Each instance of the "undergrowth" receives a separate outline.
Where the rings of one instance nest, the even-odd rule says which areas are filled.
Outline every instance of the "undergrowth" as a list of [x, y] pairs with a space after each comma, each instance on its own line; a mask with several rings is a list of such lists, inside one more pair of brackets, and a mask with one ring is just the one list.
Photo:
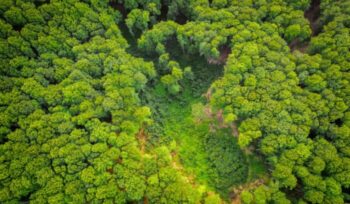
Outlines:
[[[180, 161], [185, 171], [189, 176], [194, 177], [195, 181], [211, 190], [218, 192], [224, 198], [228, 199], [229, 192], [232, 187], [258, 177], [265, 172], [265, 170], [259, 159], [247, 158], [237, 144], [237, 140], [233, 137], [228, 129], [221, 129], [216, 132], [210, 132], [209, 127], [209, 121], [197, 122], [192, 114], [192, 105], [197, 104], [205, 104], [206, 102], [202, 95], [207, 91], [211, 84], [223, 74], [223, 65], [212, 65], [208, 64], [205, 58], [198, 55], [185, 54], [173, 39], [167, 43], [167, 50], [170, 54], [171, 59], [177, 61], [181, 67], [191, 66], [195, 78], [190, 80], [186, 79], [181, 82], [181, 89], [180, 93], [174, 96], [169, 94], [159, 80], [160, 76], [148, 84], [141, 94], [141, 102], [151, 108], [154, 123], [146, 128], [148, 136], [146, 147], [150, 150], [160, 145], [168, 145], [173, 152]], [[136, 37], [132, 37], [128, 32], [124, 26], [120, 26], [130, 45], [128, 51], [135, 56], [143, 58], [153, 62], [157, 68], [157, 56], [146, 56], [137, 49]]]

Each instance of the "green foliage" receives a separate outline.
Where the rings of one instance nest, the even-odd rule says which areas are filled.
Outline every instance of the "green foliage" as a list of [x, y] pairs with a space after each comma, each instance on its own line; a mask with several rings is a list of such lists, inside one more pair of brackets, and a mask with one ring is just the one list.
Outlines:
[[205, 198], [204, 203], [207, 204], [218, 204], [222, 203], [221, 199], [220, 198], [217, 194], [210, 194]]
[[[222, 203], [220, 196], [226, 199], [234, 186], [266, 175], [265, 166], [270, 170], [270, 181], [251, 189], [245, 189], [240, 196], [244, 203], [349, 203], [350, 171], [350, 89], [349, 85], [350, 49], [350, 3], [346, 1], [321, 0], [319, 21], [310, 24], [319, 23], [321, 29], [312, 32], [304, 11], [313, 6], [309, 12], [315, 12], [317, 1], [303, 0], [263, 0], [259, 1], [193, 0], [162, 1], [158, 0], [104, 1], [92, 0], [46, 1], [2, 0], [0, 7], [0, 203], [32, 202], [40, 203]], [[304, 41], [308, 48], [293, 52], [286, 44]], [[246, 157], [240, 148], [251, 155]], [[199, 98], [204, 94], [206, 101]]]
[[165, 146], [154, 149], [155, 153], [154, 158], [148, 158], [146, 171], [147, 177], [147, 184], [146, 195], [151, 203], [174, 203], [181, 202], [196, 203], [200, 200], [200, 195], [198, 191], [193, 188], [185, 177], [183, 177], [180, 173], [170, 166], [172, 162], [171, 156], [169, 151]]
[[[9, 5], [6, 11], [1, 13], [2, 27], [6, 28], [1, 35], [4, 44], [10, 49], [8, 53], [1, 52], [1, 59], [6, 61], [6, 66], [1, 66], [1, 76], [9, 82], [7, 86], [1, 85], [1, 142], [0, 149], [1, 155], [1, 194], [0, 199], [2, 203], [17, 202], [24, 198], [35, 203], [123, 203], [141, 200], [148, 194], [146, 190], [151, 188], [147, 181], [148, 174], [144, 169], [144, 160], [135, 137], [138, 131], [145, 125], [150, 125], [151, 109], [141, 105], [137, 94], [144, 89], [148, 80], [156, 76], [153, 64], [132, 56], [125, 52], [127, 45], [115, 23], [117, 12], [108, 8], [106, 4], [90, 4], [74, 1], [42, 4], [37, 7], [33, 4], [19, 1], [16, 5]], [[168, 162], [155, 169], [163, 171], [164, 185], [169, 188], [161, 189], [158, 185], [151, 187], [157, 191], [161, 190], [160, 194], [153, 198], [148, 198], [153, 202], [166, 199], [173, 202], [185, 201], [196, 203], [200, 198], [200, 194], [188, 184]], [[23, 37], [9, 30], [14, 28], [23, 30]], [[182, 77], [181, 71], [173, 70], [176, 80]], [[144, 30], [145, 26], [136, 21], [134, 27]]]
[[241, 199], [244, 204], [248, 204], [252, 203], [254, 198], [252, 194], [248, 191], [243, 191], [241, 194]]
[[144, 33], [138, 40], [138, 47], [148, 53], [153, 53], [151, 52], [157, 51], [158, 54], [164, 54], [164, 50], [159, 48], [161, 46], [165, 47], [164, 46], [163, 44], [167, 41], [166, 40], [174, 34], [178, 25], [178, 24], [173, 21], [164, 21], [166, 22], [161, 22], [157, 24], [150, 30]]
[[229, 133], [224, 131], [221, 131], [208, 135], [205, 142], [205, 147], [209, 157], [210, 166], [217, 172], [218, 178], [214, 180], [209, 181], [211, 185], [215, 187], [218, 191], [224, 195], [228, 193], [227, 189], [237, 184], [242, 183], [246, 181], [247, 175], [247, 167], [246, 160], [238, 146], [235, 141]]
[[130, 33], [134, 35], [134, 32], [136, 29], [140, 31], [144, 31], [147, 30], [148, 26], [148, 23], [150, 20], [148, 11], [143, 11], [139, 9], [133, 9], [128, 15], [126, 20], [125, 21]]
[[188, 172], [195, 175], [196, 179], [203, 184], [207, 185], [219, 192], [223, 197], [227, 197], [228, 189], [233, 186], [243, 182], [246, 177], [247, 172], [247, 167], [245, 159], [237, 144], [227, 131], [221, 131], [214, 134], [208, 134], [209, 128], [208, 123], [209, 119], [203, 112], [204, 107], [199, 103], [195, 103], [196, 100], [192, 101], [191, 95], [186, 95], [189, 87], [184, 87], [186, 88], [181, 95], [187, 99], [183, 105], [179, 104], [176, 100], [170, 103], [163, 104], [161, 108], [166, 108], [165, 117], [161, 120], [165, 122], [164, 127], [165, 135], [169, 136], [179, 144], [175, 150], [179, 153], [179, 158]]

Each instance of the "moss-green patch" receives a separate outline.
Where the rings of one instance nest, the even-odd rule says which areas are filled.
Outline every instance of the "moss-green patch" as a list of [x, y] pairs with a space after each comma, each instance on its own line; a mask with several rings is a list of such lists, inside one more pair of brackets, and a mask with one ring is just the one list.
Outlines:
[[262, 158], [256, 155], [252, 154], [251, 154], [247, 156], [247, 160], [249, 164], [249, 170], [248, 177], [247, 181], [252, 181], [259, 178], [263, 177], [268, 174], [267, 173], [266, 167], [264, 163]]
[[230, 188], [236, 185], [244, 183], [246, 181], [248, 173], [248, 167], [244, 153], [242, 152], [237, 143], [237, 140], [231, 135], [231, 131], [228, 129], [220, 129], [208, 134], [205, 140], [206, 151], [211, 168], [215, 170], [218, 178], [211, 178], [209, 181], [211, 186], [214, 186], [219, 193], [224, 196], [228, 196]]

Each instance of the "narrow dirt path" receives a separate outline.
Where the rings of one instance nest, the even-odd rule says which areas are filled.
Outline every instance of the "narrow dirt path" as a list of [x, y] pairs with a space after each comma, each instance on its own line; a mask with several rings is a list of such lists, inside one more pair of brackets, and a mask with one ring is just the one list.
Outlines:
[[258, 179], [252, 182], [241, 185], [233, 189], [232, 194], [233, 194], [231, 202], [231, 204], [241, 204], [241, 196], [240, 198], [241, 193], [245, 190], [251, 190], [256, 188], [262, 185], [266, 182], [265, 179], [261, 179], [263, 178], [259, 179]]
[[305, 11], [304, 16], [306, 18], [309, 20], [312, 31], [312, 36], [316, 36], [320, 31], [321, 27], [320, 26], [320, 11], [321, 13], [320, 6], [321, 0], [312, 0], [311, 5], [308, 10]]
[[195, 180], [195, 176], [186, 172], [184, 168], [179, 160], [177, 153], [178, 152], [172, 152], [171, 154], [173, 162], [172, 163], [173, 168], [180, 172], [181, 174], [186, 180], [189, 183], [193, 186], [196, 186], [197, 184]]
[[[320, 6], [321, 0], [312, 0], [311, 4], [309, 8], [309, 9], [304, 12], [304, 17], [310, 22], [310, 26], [312, 31], [311, 37], [316, 36], [320, 33], [322, 28], [320, 22], [320, 11], [321, 13]], [[294, 39], [289, 45], [291, 51], [297, 50], [303, 53], [305, 53], [307, 50], [309, 42], [302, 42], [298, 39]]]
[[144, 154], [145, 152], [145, 148], [147, 141], [147, 134], [146, 136], [143, 126], [138, 133], [137, 136], [138, 141], [139, 141], [141, 153]]
[[216, 58], [208, 58], [207, 60], [208, 64], [223, 65], [225, 65], [228, 57], [229, 56], [231, 52], [231, 48], [229, 46], [225, 45], [221, 47], [220, 46], [219, 52], [220, 50], [220, 54], [219, 58], [215, 59]]

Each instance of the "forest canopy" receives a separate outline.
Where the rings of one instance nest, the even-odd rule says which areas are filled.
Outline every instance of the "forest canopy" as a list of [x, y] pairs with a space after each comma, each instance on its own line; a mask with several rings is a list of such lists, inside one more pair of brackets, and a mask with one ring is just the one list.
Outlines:
[[350, 203], [350, 0], [259, 0], [255, 1], [211, 0], [0, 0], [0, 203], [198, 203], [211, 204], [234, 203], [320, 203], [339, 204]]

